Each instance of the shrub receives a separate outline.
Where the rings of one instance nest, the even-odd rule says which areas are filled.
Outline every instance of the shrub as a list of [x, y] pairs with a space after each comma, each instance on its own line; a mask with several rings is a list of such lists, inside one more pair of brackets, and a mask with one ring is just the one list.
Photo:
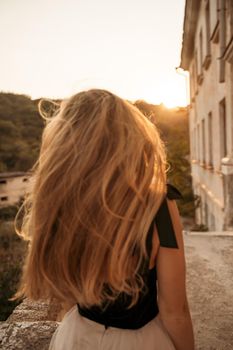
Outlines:
[[9, 299], [13, 296], [16, 291], [19, 281], [21, 273], [22, 265], [26, 251], [27, 246], [25, 242], [20, 239], [15, 233], [14, 228], [13, 221], [8, 221], [4, 222], [0, 222], [0, 259], [1, 263], [0, 268], [0, 321], [6, 320], [13, 310], [19, 303], [19, 301], [10, 301]]
[[9, 220], [13, 220], [18, 210], [18, 208], [19, 207], [11, 205], [13, 206], [11, 206], [0, 208], [0, 221], [3, 220], [1, 221]]

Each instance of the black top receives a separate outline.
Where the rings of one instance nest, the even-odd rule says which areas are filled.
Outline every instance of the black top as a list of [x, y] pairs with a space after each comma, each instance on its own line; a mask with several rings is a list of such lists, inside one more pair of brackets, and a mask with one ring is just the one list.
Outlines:
[[[89, 319], [104, 325], [123, 329], [137, 329], [142, 327], [154, 318], [159, 312], [157, 301], [157, 287], [156, 282], [157, 278], [156, 271], [156, 267], [150, 269], [147, 268], [146, 272], [142, 274], [145, 283], [148, 288], [147, 292], [141, 292], [137, 304], [129, 309], [125, 309], [131, 301], [131, 297], [125, 293], [121, 293], [115, 301], [107, 304], [103, 307], [93, 306], [90, 308], [82, 308], [77, 304], [79, 312], [81, 315]], [[167, 193], [154, 219], [153, 220], [149, 229], [146, 244], [147, 246], [148, 256], [150, 256], [152, 248], [152, 237], [154, 229], [154, 222], [157, 228], [160, 244], [161, 247], [174, 248], [178, 248], [175, 234], [168, 208], [166, 198], [171, 199], [179, 199], [183, 198], [178, 189], [172, 185], [167, 183]], [[145, 266], [148, 266], [149, 262], [147, 261]]]

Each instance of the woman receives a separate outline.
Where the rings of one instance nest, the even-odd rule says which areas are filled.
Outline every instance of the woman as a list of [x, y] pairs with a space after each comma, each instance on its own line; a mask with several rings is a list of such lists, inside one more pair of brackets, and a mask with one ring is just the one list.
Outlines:
[[53, 336], [50, 345], [51, 350], [71, 349], [84, 350], [98, 349], [193, 350], [194, 346], [192, 326], [185, 288], [185, 264], [181, 222], [175, 200], [181, 197], [180, 192], [173, 186], [167, 183], [166, 155], [164, 145], [155, 126], [134, 106], [111, 93], [104, 90], [95, 89], [79, 93], [62, 103], [56, 115], [49, 120], [43, 133], [40, 155], [34, 170], [31, 195], [27, 199], [24, 206], [25, 212], [21, 233], [31, 242], [18, 296], [26, 296], [35, 300], [42, 298], [50, 299], [55, 298], [64, 304], [72, 305]]

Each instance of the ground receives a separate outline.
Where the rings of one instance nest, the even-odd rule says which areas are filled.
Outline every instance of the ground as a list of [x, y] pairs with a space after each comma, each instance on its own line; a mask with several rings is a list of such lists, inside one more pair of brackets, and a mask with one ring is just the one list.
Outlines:
[[209, 233], [198, 235], [194, 233], [191, 235], [184, 235], [187, 266], [187, 288], [194, 328], [197, 350], [233, 350], [233, 308], [232, 304], [233, 300], [233, 236], [224, 236], [208, 235]]

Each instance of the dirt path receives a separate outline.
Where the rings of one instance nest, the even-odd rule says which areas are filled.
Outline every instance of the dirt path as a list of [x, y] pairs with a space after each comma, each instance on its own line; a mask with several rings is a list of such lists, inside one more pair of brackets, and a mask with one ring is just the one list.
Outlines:
[[187, 287], [189, 300], [193, 321], [197, 350], [233, 350], [233, 237], [219, 237], [209, 236], [211, 237], [202, 236], [184, 235], [187, 266]]

